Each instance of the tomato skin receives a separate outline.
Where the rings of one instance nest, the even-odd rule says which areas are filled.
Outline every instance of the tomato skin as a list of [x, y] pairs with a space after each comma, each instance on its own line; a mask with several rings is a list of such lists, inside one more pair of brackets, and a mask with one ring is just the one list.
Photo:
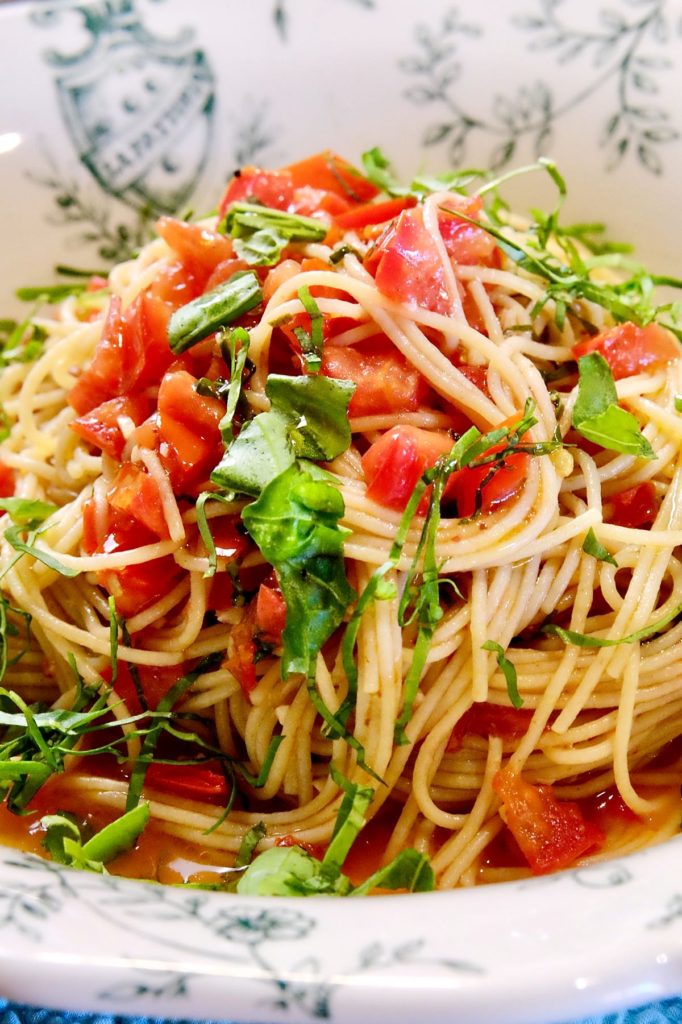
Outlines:
[[280, 589], [278, 585], [265, 582], [260, 585], [256, 599], [255, 621], [256, 627], [263, 635], [264, 639], [277, 645], [281, 642], [282, 634], [286, 624], [286, 605]]
[[241, 622], [234, 626], [230, 634], [228, 650], [228, 656], [224, 662], [224, 667], [228, 669], [239, 683], [245, 695], [249, 694], [255, 689], [257, 682], [255, 663], [257, 648], [253, 633], [254, 625], [254, 616], [251, 605]]
[[498, 252], [496, 243], [493, 237], [483, 229], [460, 218], [458, 212], [475, 220], [479, 219], [483, 211], [483, 203], [480, 197], [453, 196], [448, 197], [446, 207], [439, 211], [439, 226], [447, 251], [455, 263], [461, 265], [491, 265], [496, 262]]
[[647, 481], [617, 494], [610, 496], [607, 500], [612, 509], [607, 521], [615, 525], [632, 528], [640, 528], [651, 524], [655, 520], [659, 506], [654, 485], [651, 481]]
[[602, 355], [608, 364], [615, 380], [650, 370], [656, 370], [679, 358], [682, 353], [680, 345], [665, 329], [654, 323], [641, 327], [631, 322], [625, 322], [597, 335], [580, 341], [573, 349], [576, 359], [591, 352], [597, 352]]
[[321, 372], [328, 377], [341, 380], [352, 380], [357, 386], [349, 405], [349, 415], [356, 417], [380, 414], [415, 411], [426, 404], [432, 392], [428, 384], [415, 368], [389, 343], [379, 340], [364, 347], [325, 345]]
[[[449, 435], [406, 425], [399, 425], [389, 430], [373, 443], [362, 458], [362, 464], [367, 484], [367, 496], [382, 505], [403, 512], [416, 485], [423, 473], [434, 465], [438, 458], [452, 450], [453, 441]], [[428, 507], [428, 492], [422, 498], [416, 511], [423, 515]]]
[[14, 496], [15, 490], [15, 471], [0, 459], [0, 497], [4, 498]]
[[161, 539], [169, 538], [168, 525], [163, 514], [162, 501], [158, 485], [152, 477], [137, 465], [126, 463], [119, 470], [108, 491], [107, 498], [111, 506], [118, 511], [127, 513]]
[[422, 207], [415, 207], [403, 211], [387, 233], [380, 239], [363, 265], [371, 271], [376, 266], [375, 277], [377, 287], [382, 294], [393, 301], [415, 305], [440, 313], [448, 313], [452, 306], [445, 284], [444, 270], [440, 253], [434, 240], [424, 224]]
[[571, 801], [560, 801], [555, 797], [551, 786], [529, 784], [519, 776], [506, 769], [497, 772], [493, 779], [493, 788], [501, 799], [507, 825], [534, 874], [542, 874], [570, 867], [579, 857], [602, 844], [605, 837], [601, 827], [585, 819], [578, 803]]
[[533, 715], [531, 710], [484, 702], [474, 704], [467, 710], [454, 727], [446, 749], [449, 751], [458, 750], [465, 735], [495, 736], [509, 741], [522, 738], [526, 733]]
[[120, 460], [125, 446], [125, 440], [118, 423], [119, 417], [127, 417], [139, 426], [152, 412], [152, 402], [146, 395], [135, 394], [110, 399], [68, 424], [81, 438], [94, 447], [98, 448], [116, 460]]
[[[156, 710], [160, 702], [172, 687], [186, 674], [187, 668], [185, 663], [173, 666], [156, 666], [138, 665], [134, 670], [139, 680], [145, 707], [142, 703], [129, 664], [124, 661], [119, 661], [116, 681], [113, 688], [116, 694], [124, 700], [131, 715], [141, 714], [145, 709]], [[111, 670], [107, 669], [103, 675], [109, 681], [111, 677]]]
[[145, 786], [172, 794], [178, 797], [190, 800], [223, 801], [227, 799], [229, 791], [227, 780], [215, 763], [188, 762], [184, 763], [150, 763], [145, 774]]

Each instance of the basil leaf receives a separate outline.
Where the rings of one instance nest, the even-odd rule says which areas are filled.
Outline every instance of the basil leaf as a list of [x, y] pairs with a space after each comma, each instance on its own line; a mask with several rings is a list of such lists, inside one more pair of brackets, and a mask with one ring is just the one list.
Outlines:
[[525, 702], [518, 692], [516, 669], [512, 662], [507, 659], [504, 648], [499, 644], [491, 640], [487, 640], [482, 645], [482, 649], [496, 653], [498, 666], [502, 671], [506, 681], [508, 695], [511, 703], [514, 708], [521, 708]]
[[410, 190], [401, 186], [392, 172], [390, 162], [380, 148], [375, 146], [362, 154], [362, 163], [366, 177], [379, 189], [391, 196], [399, 196], [408, 194]]
[[616, 640], [578, 633], [553, 624], [549, 624], [542, 627], [541, 632], [559, 637], [565, 643], [584, 648], [599, 648], [617, 646], [635, 643], [648, 638], [660, 632], [668, 625], [682, 614], [682, 603], [673, 609], [670, 613], [651, 624], [620, 639]]
[[223, 440], [228, 443], [233, 439], [232, 423], [239, 399], [241, 394], [242, 378], [248, 355], [250, 337], [247, 330], [238, 327], [230, 332], [226, 342], [221, 342], [221, 347], [225, 360], [230, 366], [230, 380], [227, 388], [226, 403], [226, 411], [220, 422], [219, 426]]
[[240, 845], [235, 862], [235, 868], [242, 868], [250, 864], [254, 858], [255, 851], [260, 842], [265, 836], [267, 831], [265, 824], [261, 821], [249, 829], [245, 834]]
[[294, 214], [253, 203], [235, 202], [229, 208], [220, 229], [234, 238], [235, 252], [250, 265], [271, 266], [279, 262], [283, 250], [290, 241], [322, 241], [328, 232], [328, 226], [318, 219]]
[[321, 862], [298, 846], [284, 847], [275, 846], [258, 855], [244, 873], [236, 885], [238, 895], [283, 896], [345, 895], [350, 891], [351, 885], [349, 880], [339, 872], [333, 879], [323, 872]]
[[572, 421], [574, 427], [582, 436], [606, 449], [625, 453], [652, 460], [656, 456], [649, 443], [642, 434], [638, 421], [633, 415], [619, 406], [616, 389], [612, 374], [607, 362], [599, 353], [593, 352], [578, 359], [579, 376], [578, 395], [574, 406]]
[[346, 579], [343, 555], [344, 532], [337, 523], [344, 513], [344, 500], [336, 488], [313, 472], [313, 467], [306, 468], [293, 464], [269, 483], [257, 501], [243, 508], [242, 518], [249, 533], [266, 559], [276, 570], [286, 605], [286, 623], [283, 635], [282, 675], [285, 680], [292, 671], [309, 674], [323, 645], [342, 621], [346, 609], [356, 595]]
[[231, 276], [227, 281], [176, 310], [171, 317], [168, 326], [168, 338], [171, 349], [175, 354], [179, 354], [214, 332], [232, 322], [262, 302], [262, 293], [258, 279], [252, 271], [239, 271]]
[[360, 885], [353, 889], [349, 896], [365, 895], [377, 888], [394, 890], [403, 889], [409, 892], [426, 892], [435, 890], [435, 875], [427, 857], [423, 854], [413, 849], [404, 849], [391, 862], [374, 873]]
[[234, 238], [234, 249], [238, 256], [251, 266], [275, 266], [280, 260], [284, 249], [288, 243], [288, 238], [272, 227], [263, 228], [244, 238]]
[[57, 506], [40, 500], [26, 499], [16, 497], [0, 498], [0, 510], [6, 511], [15, 524], [24, 525], [30, 522], [41, 523], [57, 510]]
[[329, 461], [346, 451], [351, 442], [351, 432], [348, 420], [348, 406], [356, 387], [352, 381], [336, 380], [322, 376], [303, 376], [293, 377], [271, 374], [266, 382], [266, 392], [275, 410], [286, 415], [290, 421], [289, 440], [297, 457], [320, 461]]
[[676, 395], [674, 399], [674, 407], [676, 412], [682, 412], [682, 395]]
[[221, 461], [211, 475], [212, 481], [222, 488], [257, 497], [268, 483], [294, 463], [296, 456], [321, 461], [333, 459], [348, 448], [351, 438], [347, 409], [355, 387], [351, 382], [333, 380], [325, 377], [289, 377], [271, 374], [268, 378], [265, 390], [272, 403], [271, 411], [257, 415], [244, 426], [238, 436], [228, 447]]
[[616, 567], [618, 566], [616, 559], [611, 555], [607, 548], [602, 545], [597, 538], [592, 528], [590, 528], [586, 536], [581, 549], [587, 554], [600, 561], [608, 563]]
[[336, 820], [331, 841], [322, 860], [323, 867], [328, 871], [340, 873], [343, 864], [354, 842], [365, 823], [366, 814], [375, 793], [372, 788], [350, 783], [332, 768], [333, 779], [345, 789], [344, 796]]
[[237, 437], [229, 446], [220, 462], [211, 475], [211, 480], [220, 487], [234, 492], [258, 496], [268, 483], [293, 464], [295, 457], [289, 441], [289, 417], [274, 409], [258, 414], [244, 426]]
[[80, 830], [73, 816], [64, 814], [44, 816], [40, 822], [46, 829], [46, 835], [43, 844], [56, 862], [100, 873], [104, 872], [104, 864], [115, 858], [119, 854], [132, 848], [136, 840], [144, 829], [150, 817], [150, 809], [148, 804], [142, 804], [123, 815], [103, 828], [83, 844]]
[[106, 826], [85, 843], [82, 851], [85, 858], [105, 863], [132, 847], [138, 837], [144, 829], [150, 817], [150, 806], [146, 803], [142, 803]]

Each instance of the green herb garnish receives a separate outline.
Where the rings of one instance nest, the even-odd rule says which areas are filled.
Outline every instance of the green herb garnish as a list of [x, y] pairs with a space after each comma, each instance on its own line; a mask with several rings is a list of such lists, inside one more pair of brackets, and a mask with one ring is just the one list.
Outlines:
[[618, 398], [613, 376], [606, 360], [599, 353], [593, 352], [580, 358], [578, 362], [579, 372], [578, 396], [573, 409], [572, 422], [574, 427], [582, 436], [606, 449], [633, 455], [641, 458], [652, 459], [656, 457], [649, 443], [642, 433], [637, 419], [630, 413], [618, 405]]
[[587, 554], [600, 561], [605, 562], [617, 567], [618, 563], [605, 546], [600, 543], [591, 527], [586, 536], [581, 549]]
[[291, 242], [321, 241], [327, 234], [328, 226], [318, 219], [294, 214], [253, 203], [235, 202], [229, 208], [219, 230], [223, 231], [233, 237], [235, 252], [248, 264], [256, 266], [272, 266], [279, 262], [284, 248]]
[[262, 293], [258, 279], [252, 271], [240, 271], [232, 275], [228, 280], [176, 310], [171, 317], [168, 326], [168, 337], [171, 350], [176, 354], [180, 354], [207, 336], [233, 322], [262, 302]]
[[516, 669], [512, 662], [507, 658], [503, 647], [495, 641], [487, 640], [482, 644], [482, 649], [495, 653], [498, 666], [504, 675], [507, 687], [507, 692], [512, 706], [517, 709], [522, 707], [524, 702], [518, 690]]

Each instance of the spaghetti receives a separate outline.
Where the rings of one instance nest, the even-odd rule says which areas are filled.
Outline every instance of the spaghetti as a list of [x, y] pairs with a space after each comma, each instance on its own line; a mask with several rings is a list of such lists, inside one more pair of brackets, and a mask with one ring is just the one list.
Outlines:
[[[0, 777], [10, 810], [26, 811], [35, 842], [41, 814], [68, 811], [76, 837], [146, 802], [157, 845], [171, 851], [164, 864], [120, 868], [164, 878], [179, 848], [206, 871], [232, 867], [240, 849], [301, 848], [312, 864], [349, 825], [345, 809], [360, 797], [366, 829], [344, 868], [356, 882], [409, 848], [428, 858], [440, 888], [515, 878], [625, 853], [668, 838], [679, 830], [682, 714], [682, 417], [682, 363], [666, 312], [648, 304], [650, 279], [638, 270], [618, 284], [584, 233], [560, 228], [555, 214], [523, 225], [471, 192], [456, 178], [400, 190], [381, 177], [390, 197], [378, 195], [376, 153], [367, 178], [330, 153], [272, 173], [246, 167], [229, 185], [217, 221], [193, 224], [162, 217], [158, 237], [137, 256], [20, 329], [19, 357], [5, 359], [0, 395], [8, 427], [0, 451], [5, 515], [2, 548], [4, 686], [19, 697], [1, 697], [5, 732]], [[1, 828], [17, 842], [5, 812]], [[76, 717], [49, 718], [48, 707]]]

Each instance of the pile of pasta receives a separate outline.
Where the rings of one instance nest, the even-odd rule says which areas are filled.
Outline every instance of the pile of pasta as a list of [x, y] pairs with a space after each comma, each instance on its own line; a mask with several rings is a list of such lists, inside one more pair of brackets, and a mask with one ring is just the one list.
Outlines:
[[[8, 426], [0, 452], [7, 495], [53, 506], [38, 526], [4, 518], [1, 585], [10, 623], [4, 684], [29, 704], [71, 708], [80, 685], [103, 695], [126, 740], [119, 758], [86, 756], [96, 739], [81, 740], [35, 798], [43, 812], [51, 798], [59, 809], [114, 818], [125, 809], [130, 776], [145, 741], [137, 726], [180, 679], [194, 673], [173, 708], [179, 728], [197, 734], [197, 751], [162, 753], [147, 768], [143, 788], [160, 845], [191, 844], [202, 863], [231, 864], [250, 828], [263, 821], [262, 849], [283, 842], [322, 852], [330, 842], [343, 796], [338, 776], [374, 789], [366, 814], [365, 857], [374, 868], [410, 846], [429, 857], [440, 889], [508, 879], [628, 853], [679, 831], [682, 712], [682, 416], [682, 365], [675, 336], [649, 318], [599, 300], [599, 287], [613, 295], [612, 278], [586, 250], [500, 212], [491, 220], [478, 194], [441, 183], [381, 195], [379, 184], [330, 153], [273, 172], [244, 167], [228, 186], [217, 217], [196, 224], [162, 217], [157, 236], [132, 259], [33, 319], [45, 341], [36, 357], [7, 363], [0, 378], [0, 399]], [[311, 671], [282, 671], [283, 628], [294, 623], [283, 580], [249, 533], [247, 509], [260, 491], [221, 487], [215, 471], [250, 423], [273, 407], [268, 381], [272, 375], [350, 381], [349, 444], [335, 457], [311, 459], [343, 502], [337, 524], [349, 597], [340, 622], [314, 653]], [[408, 522], [404, 511], [415, 486], [471, 427], [508, 450], [503, 460], [454, 465], [438, 509], [424, 497]], [[404, 592], [425, 585], [423, 530], [428, 515], [434, 526], [438, 605], [408, 715], [405, 681], [424, 634], [417, 617], [399, 613]], [[255, 303], [194, 341], [185, 321], [235, 279], [259, 286]], [[636, 448], [616, 451], [579, 426], [615, 409], [628, 414]], [[588, 369], [604, 369], [617, 400], [576, 415]], [[545, 268], [569, 266], [579, 260], [594, 288], [560, 295]], [[350, 689], [342, 636], [352, 620], [358, 632], [352, 650], [357, 678], [351, 710], [333, 727]], [[380, 569], [382, 586], [356, 616], [357, 602]], [[313, 222], [313, 237], [299, 237], [280, 217]], [[219, 753], [246, 772], [226, 775]], [[225, 423], [229, 380], [237, 403]], [[20, 613], [31, 615], [27, 641]]]

